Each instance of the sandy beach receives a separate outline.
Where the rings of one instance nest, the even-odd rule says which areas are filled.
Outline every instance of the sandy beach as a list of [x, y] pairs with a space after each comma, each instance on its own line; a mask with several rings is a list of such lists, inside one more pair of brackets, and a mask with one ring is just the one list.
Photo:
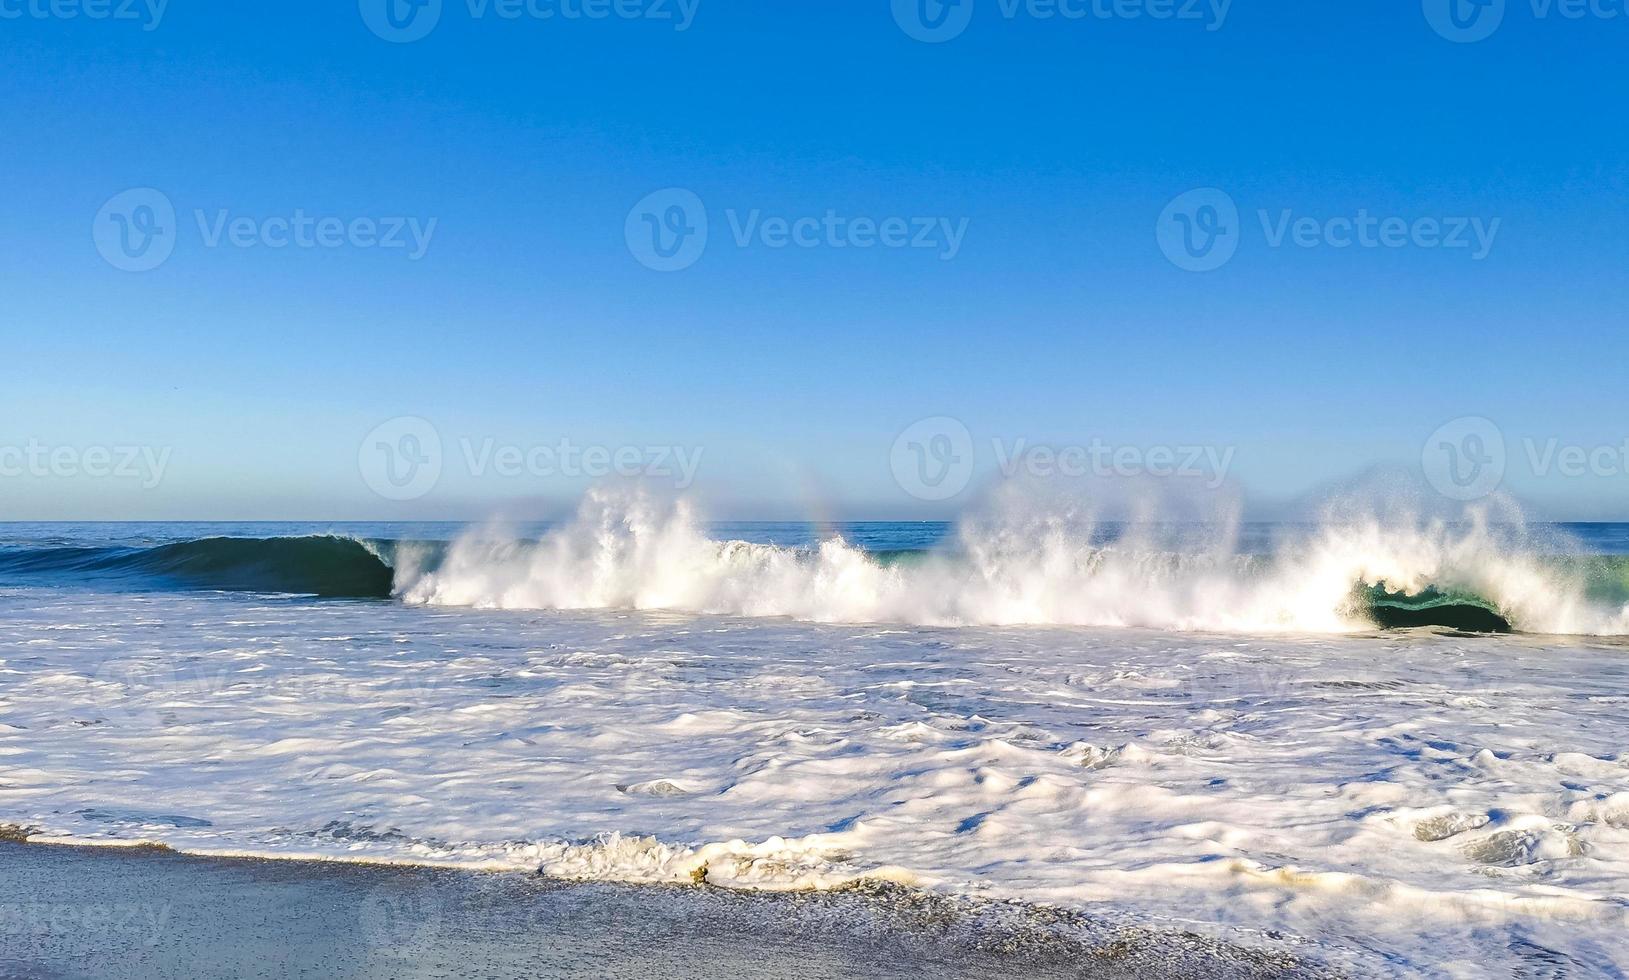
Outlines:
[[776, 978], [1037, 977], [1296, 977], [1321, 975], [1284, 954], [1236, 949], [1182, 934], [1099, 928], [1070, 916], [953, 903], [905, 892], [750, 895], [712, 888], [641, 887], [564, 883], [534, 875], [482, 873], [367, 864], [194, 858], [155, 848], [82, 848], [1, 842], [0, 855], [6, 887], [0, 899], [0, 978], [302, 977], [413, 978], [448, 977]]

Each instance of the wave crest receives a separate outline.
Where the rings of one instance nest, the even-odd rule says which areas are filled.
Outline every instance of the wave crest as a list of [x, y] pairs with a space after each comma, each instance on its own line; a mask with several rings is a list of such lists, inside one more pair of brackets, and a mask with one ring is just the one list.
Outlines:
[[[534, 542], [517, 542], [478, 532], [457, 540], [437, 567], [399, 570], [398, 591], [409, 603], [507, 609], [634, 609], [939, 626], [994, 625], [1128, 626], [1231, 632], [1352, 632], [1388, 625], [1484, 623], [1543, 633], [1629, 634], [1629, 605], [1593, 597], [1583, 566], [1537, 552], [1520, 524], [1491, 524], [1486, 510], [1469, 510], [1463, 521], [1417, 520], [1395, 515], [1335, 519], [1285, 535], [1264, 554], [1240, 553], [1236, 522], [1205, 529], [1148, 523], [1110, 530], [1082, 512], [1038, 512], [1013, 499], [962, 525], [954, 542], [939, 551], [913, 556], [877, 556], [835, 537], [808, 549], [710, 539], [689, 503], [663, 503], [644, 496], [597, 491], [586, 497], [574, 521]], [[1490, 615], [1485, 621], [1465, 611], [1478, 608]]]

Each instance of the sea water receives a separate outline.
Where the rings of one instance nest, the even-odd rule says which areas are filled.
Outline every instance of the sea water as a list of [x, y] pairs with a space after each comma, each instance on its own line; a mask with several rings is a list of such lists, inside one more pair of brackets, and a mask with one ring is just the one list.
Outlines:
[[[193, 853], [381, 861], [534, 871], [565, 878], [783, 890], [883, 881], [953, 895], [1051, 905], [1213, 933], [1239, 943], [1286, 933], [1307, 938], [1337, 966], [1359, 972], [1576, 975], [1629, 969], [1629, 654], [1624, 525], [1516, 526], [1475, 514], [1454, 523], [1376, 518], [1273, 526], [1118, 525], [1026, 513], [949, 525], [705, 525], [679, 506], [592, 496], [576, 520], [552, 528], [430, 525], [0, 525], [0, 820], [43, 840], [106, 844], [159, 843]], [[1416, 609], [1493, 612], [1513, 633], [1379, 628], [1386, 601]]]

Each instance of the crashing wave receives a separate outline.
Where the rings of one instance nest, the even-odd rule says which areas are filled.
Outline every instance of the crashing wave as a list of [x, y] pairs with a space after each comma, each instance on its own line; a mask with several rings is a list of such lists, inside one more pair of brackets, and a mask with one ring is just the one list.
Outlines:
[[597, 491], [586, 498], [575, 520], [535, 541], [516, 541], [477, 531], [458, 540], [436, 565], [398, 569], [398, 591], [408, 603], [506, 609], [640, 609], [829, 621], [933, 625], [1088, 625], [1238, 632], [1351, 632], [1383, 627], [1435, 625], [1482, 631], [1600, 634], [1629, 633], [1629, 607], [1620, 593], [1601, 598], [1585, 564], [1539, 553], [1519, 526], [1497, 525], [1475, 510], [1462, 522], [1371, 517], [1326, 522], [1278, 542], [1269, 554], [1240, 554], [1225, 526], [1210, 533], [1224, 537], [1173, 544], [1170, 538], [1204, 533], [1149, 525], [1114, 530], [1073, 514], [1034, 513], [1011, 507], [963, 524], [953, 542], [937, 551], [905, 556], [869, 554], [836, 537], [808, 549], [711, 539], [690, 505]]
[[474, 530], [453, 543], [368, 541], [338, 536], [201, 539], [148, 548], [40, 548], [0, 551], [0, 578], [93, 581], [142, 588], [269, 592], [340, 598], [400, 598], [409, 604], [504, 609], [633, 609], [838, 622], [935, 626], [1018, 625], [1127, 626], [1189, 631], [1332, 633], [1429, 626], [1484, 632], [1615, 635], [1629, 633], [1629, 557], [1570, 555], [1542, 546], [1521, 523], [1472, 510], [1459, 521], [1349, 512], [1309, 525], [1285, 525], [1268, 545], [1242, 550], [1237, 523], [1112, 525], [1068, 508], [1038, 508], [1016, 497], [962, 522], [952, 539], [932, 550], [868, 551], [838, 536], [805, 548], [713, 538], [690, 504], [598, 490], [587, 495], [575, 519], [533, 540], [517, 540], [492, 530]]

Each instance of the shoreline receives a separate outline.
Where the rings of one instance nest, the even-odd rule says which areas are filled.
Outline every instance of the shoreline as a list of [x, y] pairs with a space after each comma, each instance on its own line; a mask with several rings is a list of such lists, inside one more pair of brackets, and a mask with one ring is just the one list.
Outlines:
[[889, 884], [812, 892], [753, 892], [722, 888], [574, 882], [533, 874], [374, 863], [193, 856], [162, 847], [111, 847], [19, 842], [14, 833], [0, 838], [0, 862], [10, 886], [0, 902], [0, 980], [16, 977], [176, 977], [206, 975], [281, 976], [313, 971], [332, 976], [542, 976], [803, 978], [994, 977], [1017, 971], [1040, 980], [1053, 977], [1320, 977], [1337, 975], [1332, 969], [1292, 950], [1237, 946], [1185, 931], [1110, 926], [1083, 914], [1045, 908], [949, 898]]

